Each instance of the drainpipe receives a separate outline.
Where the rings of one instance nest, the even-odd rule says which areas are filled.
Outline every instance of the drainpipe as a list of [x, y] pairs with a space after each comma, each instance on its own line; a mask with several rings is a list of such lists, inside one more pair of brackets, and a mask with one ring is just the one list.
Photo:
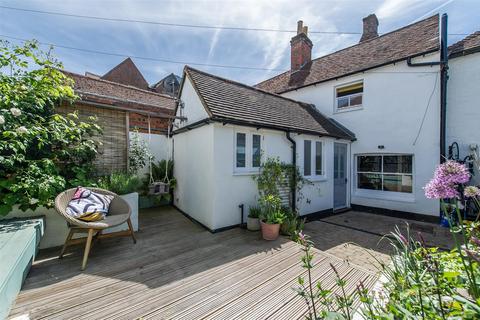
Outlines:
[[411, 67], [416, 67], [440, 65], [440, 96], [441, 94], [440, 101], [440, 163], [445, 162], [446, 158], [446, 119], [447, 97], [448, 66], [448, 57], [447, 36], [447, 32], [448, 18], [447, 14], [443, 14], [441, 18], [441, 27], [440, 50], [440, 61], [431, 62], [413, 63], [411, 58], [407, 58], [407, 65]]
[[[292, 138], [289, 131], [286, 132], [286, 137], [292, 144], [292, 164], [295, 170], [296, 170], [296, 143], [294, 139], [292, 139]], [[291, 206], [293, 211], [297, 210], [296, 209], [296, 187], [297, 183], [296, 178], [296, 173], [293, 177], [293, 182], [291, 187], [292, 197], [292, 202]]]

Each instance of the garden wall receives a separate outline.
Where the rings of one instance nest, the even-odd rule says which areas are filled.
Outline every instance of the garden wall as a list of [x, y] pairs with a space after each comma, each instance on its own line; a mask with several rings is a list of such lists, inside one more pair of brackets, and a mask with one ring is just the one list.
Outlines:
[[103, 175], [119, 171], [125, 171], [127, 168], [127, 147], [128, 143], [127, 130], [127, 112], [123, 111], [77, 103], [74, 105], [63, 105], [57, 108], [59, 113], [64, 114], [78, 111], [80, 119], [85, 119], [90, 116], [96, 116], [98, 119], [98, 123], [103, 129], [103, 135], [98, 139], [103, 143], [99, 148], [99, 153], [94, 162], [98, 175]]

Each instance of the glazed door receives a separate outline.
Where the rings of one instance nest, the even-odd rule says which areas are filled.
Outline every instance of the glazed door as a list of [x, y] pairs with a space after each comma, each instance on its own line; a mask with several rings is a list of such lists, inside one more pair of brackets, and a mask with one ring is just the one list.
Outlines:
[[347, 207], [347, 181], [348, 183], [347, 174], [347, 144], [341, 143], [334, 143], [334, 209], [341, 209]]

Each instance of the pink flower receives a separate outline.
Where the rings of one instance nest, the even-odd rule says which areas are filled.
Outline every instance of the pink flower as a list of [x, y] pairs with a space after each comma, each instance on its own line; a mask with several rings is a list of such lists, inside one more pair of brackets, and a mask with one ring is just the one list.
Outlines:
[[474, 186], [466, 186], [464, 190], [464, 196], [468, 198], [480, 197], [480, 190], [478, 187]]
[[438, 178], [433, 178], [424, 188], [425, 192], [425, 196], [430, 199], [444, 199], [457, 198], [459, 197], [459, 193], [456, 189], [455, 185], [447, 183]]
[[459, 163], [455, 161], [449, 160], [444, 163], [440, 164], [435, 170], [434, 177], [439, 179], [446, 183], [453, 184], [460, 184], [467, 183], [470, 179], [470, 173], [467, 167], [463, 164]]

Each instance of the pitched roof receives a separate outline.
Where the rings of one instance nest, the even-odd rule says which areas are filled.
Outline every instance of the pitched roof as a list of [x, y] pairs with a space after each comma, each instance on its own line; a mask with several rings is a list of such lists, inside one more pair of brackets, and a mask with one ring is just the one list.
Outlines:
[[300, 102], [261, 90], [247, 85], [222, 78], [185, 66], [184, 73], [190, 80], [210, 116], [214, 120], [234, 123], [302, 133], [308, 133], [347, 139], [355, 139], [352, 134], [320, 113], [313, 105]]
[[463, 39], [455, 43], [448, 48], [449, 54], [449, 58], [453, 58], [466, 55], [477, 52], [480, 52], [480, 31], [476, 31]]
[[254, 86], [267, 91], [280, 93], [349, 75], [413, 57], [439, 50], [439, 16], [435, 15], [426, 19], [385, 34], [313, 60], [296, 72], [288, 71], [272, 78], [259, 83]]
[[105, 74], [101, 77], [102, 79], [127, 85], [130, 85], [142, 89], [148, 90], [149, 86], [147, 82], [131, 58], [127, 58]]
[[93, 102], [115, 106], [144, 110], [157, 110], [164, 113], [173, 114], [175, 107], [175, 101], [172, 97], [147, 90], [143, 90], [135, 87], [105, 80], [77, 74], [62, 70], [63, 73], [74, 80], [74, 91], [85, 101]]

